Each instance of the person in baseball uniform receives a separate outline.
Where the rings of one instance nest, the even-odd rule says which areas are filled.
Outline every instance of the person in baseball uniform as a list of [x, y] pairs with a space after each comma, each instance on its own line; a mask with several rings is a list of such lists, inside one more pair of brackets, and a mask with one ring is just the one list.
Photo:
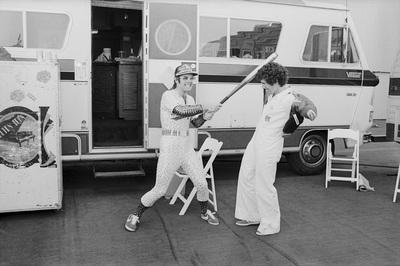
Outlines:
[[209, 193], [206, 178], [203, 172], [203, 164], [201, 158], [199, 158], [192, 146], [189, 135], [189, 125], [191, 124], [198, 128], [213, 117], [214, 113], [218, 111], [222, 105], [218, 103], [214, 104], [196, 104], [194, 98], [188, 94], [195, 83], [197, 74], [195, 64], [189, 64], [185, 63], [175, 69], [174, 86], [169, 90], [164, 92], [161, 99], [160, 110], [160, 117], [162, 129], [162, 135], [160, 143], [160, 153], [157, 165], [156, 178], [155, 186], [149, 191], [143, 195], [135, 211], [126, 219], [125, 228], [130, 232], [136, 231], [142, 215], [145, 210], [150, 207], [159, 199], [164, 196], [173, 177], [175, 172], [181, 167], [190, 177], [194, 185], [198, 190], [197, 195], [197, 199], [200, 205], [201, 214], [201, 218], [212, 225], [219, 225], [219, 220], [208, 208], [208, 203]]

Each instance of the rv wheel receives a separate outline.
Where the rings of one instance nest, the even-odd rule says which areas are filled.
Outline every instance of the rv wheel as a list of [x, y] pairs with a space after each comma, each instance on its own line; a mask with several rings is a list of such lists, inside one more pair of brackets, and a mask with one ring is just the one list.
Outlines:
[[301, 144], [300, 151], [286, 154], [287, 161], [292, 169], [297, 173], [301, 175], [315, 175], [321, 173], [325, 169], [326, 165], [326, 137], [321, 133], [311, 133], [304, 138]]

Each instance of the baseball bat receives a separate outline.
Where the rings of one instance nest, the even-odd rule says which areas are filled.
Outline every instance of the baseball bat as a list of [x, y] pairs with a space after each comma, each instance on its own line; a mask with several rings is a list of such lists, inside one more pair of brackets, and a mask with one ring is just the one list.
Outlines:
[[274, 52], [250, 73], [228, 94], [225, 98], [220, 101], [220, 104], [223, 104], [225, 102], [234, 94], [247, 84], [254, 78], [258, 71], [259, 70], [265, 65], [275, 60], [278, 56], [278, 55]]

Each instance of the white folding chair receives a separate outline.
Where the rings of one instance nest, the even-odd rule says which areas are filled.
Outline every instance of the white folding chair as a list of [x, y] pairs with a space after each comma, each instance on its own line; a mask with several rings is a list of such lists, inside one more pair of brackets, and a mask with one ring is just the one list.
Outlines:
[[[205, 140], [197, 154], [202, 159], [203, 155], [205, 155], [208, 150], [210, 155], [203, 169], [206, 179], [209, 179], [211, 184], [211, 190], [209, 187], [208, 189], [211, 196], [209, 199], [209, 203], [213, 206], [215, 211], [217, 211], [217, 201], [215, 188], [213, 168], [212, 164], [223, 144], [224, 143], [208, 136]], [[190, 177], [186, 174], [177, 172], [174, 174], [182, 178], [181, 182], [173, 196], [170, 202], [171, 205], [175, 203], [178, 198], [184, 203], [179, 215], [184, 215], [186, 211], [194, 197], [197, 191], [196, 187], [194, 187], [187, 198], [181, 193], [186, 184], [187, 181]]]
[[[329, 187], [328, 186], [328, 182], [332, 180], [343, 181], [348, 181], [356, 183], [356, 190], [360, 189], [359, 188], [359, 152], [360, 136], [358, 130], [344, 129], [334, 129], [328, 130], [327, 145], [326, 172], [325, 188]], [[333, 155], [331, 141], [334, 141], [334, 139], [344, 139], [348, 142], [353, 144], [353, 150], [346, 146], [350, 150], [347, 152], [336, 152]]]
[[400, 163], [399, 166], [398, 170], [396, 183], [394, 193], [393, 202], [396, 202], [397, 194], [398, 193], [400, 193], [399, 183], [400, 175]]

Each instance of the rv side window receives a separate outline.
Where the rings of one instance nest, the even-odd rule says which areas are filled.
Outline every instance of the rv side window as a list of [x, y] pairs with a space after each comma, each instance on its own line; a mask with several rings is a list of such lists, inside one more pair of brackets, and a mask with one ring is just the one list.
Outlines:
[[347, 62], [350, 63], [355, 63], [359, 62], [359, 58], [354, 41], [350, 30], [349, 29], [348, 39], [347, 56]]
[[0, 11], [0, 47], [23, 47], [22, 41], [23, 25], [23, 21], [22, 12], [6, 11]]
[[[227, 19], [202, 17], [200, 20], [200, 57], [213, 57], [259, 59], [264, 59], [274, 52], [275, 52], [282, 27], [280, 23], [268, 21], [260, 21], [240, 19]], [[227, 32], [228, 24], [230, 29], [229, 38]], [[212, 27], [212, 31], [208, 30]], [[229, 55], [226, 51], [230, 51]]]
[[209, 18], [204, 17], [200, 19], [200, 39], [199, 43], [200, 51], [199, 57], [226, 57], [227, 45], [226, 41], [227, 37], [227, 19], [217, 18]]
[[[5, 47], [18, 47], [44, 49], [61, 49], [65, 41], [70, 20], [68, 16], [69, 15], [56, 13], [32, 12], [0, 11], [0, 46]], [[23, 25], [24, 17], [25, 15], [26, 27], [26, 32], [23, 31]], [[11, 28], [10, 25], [14, 25]]]
[[343, 39], [344, 41], [343, 35], [344, 33], [343, 28], [339, 27], [333, 27], [332, 29], [331, 44], [330, 61], [333, 62], [345, 62], [344, 52], [344, 48]]
[[62, 48], [67, 31], [69, 22], [69, 18], [66, 14], [61, 14], [34, 12], [27, 12], [27, 18], [26, 16], [27, 26], [27, 48], [54, 49], [60, 49]]
[[312, 26], [309, 33], [303, 55], [303, 60], [306, 61], [322, 62], [343, 63], [357, 63], [359, 60], [353, 39], [350, 30], [347, 34], [347, 29], [344, 27], [313, 26]]
[[237, 58], [244, 58], [265, 59], [274, 52], [275, 52], [282, 27], [280, 23], [273, 22], [237, 19], [231, 19], [230, 28], [230, 45], [231, 53], [230, 57]]
[[303, 56], [303, 61], [312, 61], [327, 62], [328, 41], [329, 35], [329, 27], [321, 26], [311, 26], [310, 30], [304, 51]]

